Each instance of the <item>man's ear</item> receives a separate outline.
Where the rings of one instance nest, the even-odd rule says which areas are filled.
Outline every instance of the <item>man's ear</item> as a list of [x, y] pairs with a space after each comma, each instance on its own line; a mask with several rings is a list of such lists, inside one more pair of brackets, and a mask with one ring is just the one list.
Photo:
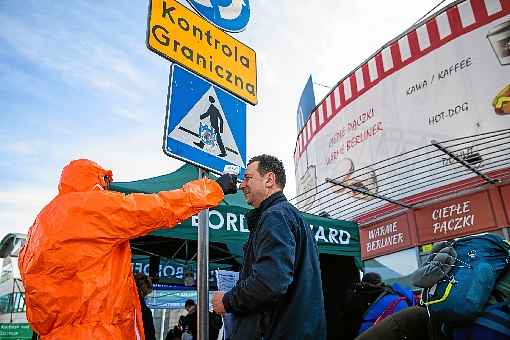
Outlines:
[[267, 176], [266, 181], [266, 187], [271, 188], [275, 186], [276, 185], [276, 181], [275, 174], [272, 172], [268, 172], [266, 176]]

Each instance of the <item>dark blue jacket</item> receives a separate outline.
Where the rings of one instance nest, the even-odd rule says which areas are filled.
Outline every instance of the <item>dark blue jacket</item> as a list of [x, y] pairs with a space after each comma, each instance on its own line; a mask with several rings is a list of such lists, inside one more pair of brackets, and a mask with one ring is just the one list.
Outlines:
[[235, 322], [231, 339], [236, 340], [264, 339], [269, 340], [281, 339], [320, 340], [326, 339], [326, 321], [317, 246], [309, 228], [302, 219], [297, 209], [288, 202], [282, 192], [278, 192], [263, 201], [259, 207], [247, 213], [247, 221], [250, 234], [245, 250], [243, 267], [236, 286], [224, 295], [223, 302], [227, 311], [235, 314]]

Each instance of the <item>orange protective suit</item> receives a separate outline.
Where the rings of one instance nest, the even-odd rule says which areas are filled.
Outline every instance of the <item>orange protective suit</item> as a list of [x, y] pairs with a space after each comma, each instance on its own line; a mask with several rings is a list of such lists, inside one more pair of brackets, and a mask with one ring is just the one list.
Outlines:
[[59, 193], [38, 215], [28, 234], [28, 240], [20, 254], [19, 265], [26, 294], [27, 316], [33, 329], [41, 335], [41, 339], [77, 340], [126, 339], [144, 339], [144, 334], [139, 301], [131, 267], [131, 254], [129, 240], [143, 235], [162, 227], [171, 227], [204, 209], [218, 205], [224, 197], [221, 187], [214, 181], [207, 179], [196, 180], [186, 184], [180, 190], [166, 191], [155, 194], [124, 194], [104, 190], [107, 178], [111, 181], [111, 173], [90, 160], [75, 160], [65, 167], [62, 173], [59, 186]]

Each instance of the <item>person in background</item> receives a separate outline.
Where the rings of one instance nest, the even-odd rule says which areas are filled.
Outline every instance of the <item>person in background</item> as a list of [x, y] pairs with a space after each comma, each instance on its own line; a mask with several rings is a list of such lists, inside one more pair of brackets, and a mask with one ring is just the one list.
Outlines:
[[172, 328], [174, 329], [169, 330], [165, 338], [165, 340], [181, 340], [182, 334], [182, 332], [178, 325], [176, 325]]
[[326, 325], [323, 296], [317, 246], [309, 226], [305, 224], [298, 210], [289, 203], [283, 193], [286, 180], [285, 171], [281, 161], [271, 155], [262, 155], [251, 158], [245, 171], [245, 177], [240, 186], [248, 203], [255, 208], [247, 214], [247, 222], [250, 233], [245, 249], [243, 266], [236, 284], [229, 292], [217, 292], [213, 294], [212, 302], [214, 310], [220, 314], [227, 312], [234, 314], [234, 323], [230, 340], [245, 340], [256, 339], [273, 340], [278, 339], [321, 340], [326, 338]]
[[355, 283], [350, 293], [346, 305], [347, 315], [350, 321], [351, 328], [349, 332], [351, 337], [362, 333], [374, 325], [390, 315], [404, 308], [415, 305], [415, 300], [412, 291], [405, 289], [396, 283], [387, 286], [382, 280], [379, 274], [372, 272], [368, 272], [363, 277], [361, 283]]
[[185, 301], [185, 309], [188, 314], [181, 319], [182, 338], [183, 340], [192, 339], [196, 339], [197, 335], [197, 307], [193, 299], [189, 299]]
[[223, 325], [223, 323], [221, 315], [213, 311], [209, 311], [209, 338], [212, 340], [217, 340], [221, 329]]
[[139, 297], [141, 309], [145, 340], [156, 340], [156, 336], [153, 319], [152, 312], [147, 306], [144, 298], [152, 292], [152, 285], [151, 281], [149, 277], [142, 273], [136, 273], [135, 276], [135, 280]]
[[236, 192], [236, 177], [225, 173], [215, 181], [205, 178], [186, 183], [181, 189], [151, 194], [134, 193], [127, 195], [109, 190], [112, 173], [91, 160], [79, 159], [69, 163], [62, 171], [57, 196], [39, 213], [29, 231], [27, 241], [21, 251], [19, 259], [19, 266], [25, 290], [26, 312], [31, 326], [43, 340], [72, 339], [144, 339], [144, 333], [139, 300], [131, 268], [131, 253], [129, 240], [149, 233], [159, 228], [171, 228], [202, 210], [218, 205], [227, 194]]
[[358, 335], [363, 316], [371, 304], [383, 293], [384, 289], [381, 284], [382, 280], [379, 274], [368, 272], [363, 277], [362, 282], [357, 282], [353, 284], [351, 289], [347, 293], [345, 309], [345, 316], [346, 324], [349, 325], [347, 338], [352, 339]]
[[[191, 339], [196, 340], [198, 335], [197, 323], [197, 307], [193, 299], [188, 299], [185, 303], [185, 308], [188, 313], [183, 319], [182, 323], [183, 327], [183, 333], [187, 333], [191, 334]], [[219, 332], [221, 328], [222, 324], [221, 316], [215, 313], [210, 311], [209, 314], [209, 340], [217, 340]]]

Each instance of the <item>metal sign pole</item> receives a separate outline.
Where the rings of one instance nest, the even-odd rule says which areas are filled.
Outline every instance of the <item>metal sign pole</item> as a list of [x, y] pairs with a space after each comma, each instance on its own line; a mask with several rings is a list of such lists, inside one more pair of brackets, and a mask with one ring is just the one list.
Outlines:
[[[197, 279], [198, 301], [197, 321], [198, 327], [198, 340], [209, 340], [208, 314], [209, 302], [209, 282], [208, 278], [209, 268], [208, 264], [209, 252], [208, 254], [209, 236], [208, 224], [209, 218], [209, 209], [204, 209], [199, 214], [198, 237], [198, 260]], [[198, 173], [200, 179], [206, 176], [207, 172], [199, 167], [198, 169]]]

